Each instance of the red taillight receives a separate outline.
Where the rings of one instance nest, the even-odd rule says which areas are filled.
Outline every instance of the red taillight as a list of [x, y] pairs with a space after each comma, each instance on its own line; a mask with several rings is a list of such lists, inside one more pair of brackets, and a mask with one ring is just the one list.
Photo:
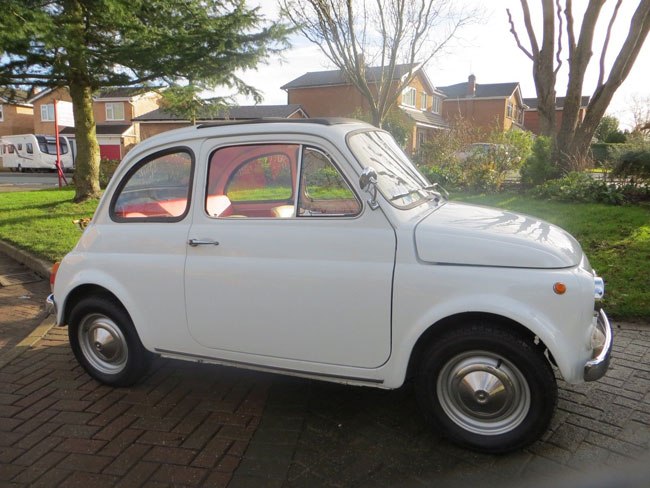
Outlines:
[[51, 274], [50, 277], [50, 285], [52, 292], [54, 285], [55, 281], [57, 272], [60, 264], [60, 262], [55, 262], [52, 268]]

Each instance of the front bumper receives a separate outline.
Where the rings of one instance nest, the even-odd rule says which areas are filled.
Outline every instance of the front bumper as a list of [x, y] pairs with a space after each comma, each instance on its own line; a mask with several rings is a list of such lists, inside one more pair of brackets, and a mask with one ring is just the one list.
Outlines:
[[604, 336], [603, 346], [595, 350], [595, 356], [584, 365], [584, 381], [595, 381], [602, 377], [606, 372], [608, 368], [611, 356], [612, 344], [612, 330], [608, 319], [603, 309], [601, 309], [595, 312], [597, 318], [596, 326]]
[[55, 316], [55, 318], [58, 317], [57, 311], [57, 305], [54, 298], [54, 294], [50, 294], [46, 299], [45, 309], [47, 314], [51, 314]]

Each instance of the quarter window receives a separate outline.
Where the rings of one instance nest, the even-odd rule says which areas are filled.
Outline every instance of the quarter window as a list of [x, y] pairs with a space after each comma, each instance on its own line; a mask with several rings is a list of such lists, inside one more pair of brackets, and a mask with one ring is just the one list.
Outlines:
[[125, 177], [118, 188], [112, 202], [111, 214], [119, 220], [130, 220], [177, 221], [182, 219], [188, 211], [190, 198], [193, 157], [187, 150], [172, 150], [150, 156], [139, 163]]
[[46, 122], [53, 122], [54, 120], [54, 104], [43, 104], [45, 105], [41, 105], [41, 121]]
[[26, 152], [29, 154], [33, 154], [33, 144], [31, 143], [26, 143]]
[[124, 120], [124, 103], [106, 103], [106, 119], [107, 121], [111, 120], [115, 121], [116, 120]]
[[349, 216], [358, 214], [361, 208], [357, 199], [347, 183], [326, 154], [316, 149], [310, 148], [304, 148], [301, 169], [301, 180], [298, 207], [298, 216]]

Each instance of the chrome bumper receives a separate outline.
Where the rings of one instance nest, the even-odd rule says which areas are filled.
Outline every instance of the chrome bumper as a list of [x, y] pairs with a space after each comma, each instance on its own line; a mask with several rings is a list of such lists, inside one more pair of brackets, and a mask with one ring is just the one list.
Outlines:
[[594, 381], [599, 379], [606, 373], [610, 361], [612, 345], [612, 330], [608, 319], [603, 309], [596, 312], [597, 316], [597, 326], [602, 332], [605, 338], [602, 347], [595, 357], [586, 363], [584, 367], [584, 381]]
[[54, 294], [50, 294], [46, 299], [45, 309], [47, 314], [55, 315], [55, 319], [57, 316], [57, 307], [56, 303], [54, 299]]

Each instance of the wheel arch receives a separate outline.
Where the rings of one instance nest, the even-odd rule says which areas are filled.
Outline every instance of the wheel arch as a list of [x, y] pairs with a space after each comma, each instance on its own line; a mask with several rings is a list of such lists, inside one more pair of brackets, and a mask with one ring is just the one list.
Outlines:
[[421, 358], [422, 353], [426, 350], [428, 345], [438, 337], [450, 328], [463, 323], [473, 321], [483, 321], [499, 325], [522, 336], [527, 340], [536, 345], [542, 351], [548, 351], [548, 358], [553, 365], [557, 366], [550, 350], [539, 337], [531, 330], [522, 324], [510, 318], [498, 314], [487, 312], [463, 312], [447, 316], [434, 323], [422, 333], [412, 348], [407, 367], [406, 375], [406, 379], [412, 378], [414, 375]]
[[78, 285], [68, 293], [63, 304], [61, 325], [67, 324], [69, 320], [71, 312], [74, 308], [83, 298], [91, 296], [101, 296], [109, 298], [124, 309], [128, 314], [128, 311], [120, 299], [116, 295], [106, 288], [100, 285], [88, 283]]

